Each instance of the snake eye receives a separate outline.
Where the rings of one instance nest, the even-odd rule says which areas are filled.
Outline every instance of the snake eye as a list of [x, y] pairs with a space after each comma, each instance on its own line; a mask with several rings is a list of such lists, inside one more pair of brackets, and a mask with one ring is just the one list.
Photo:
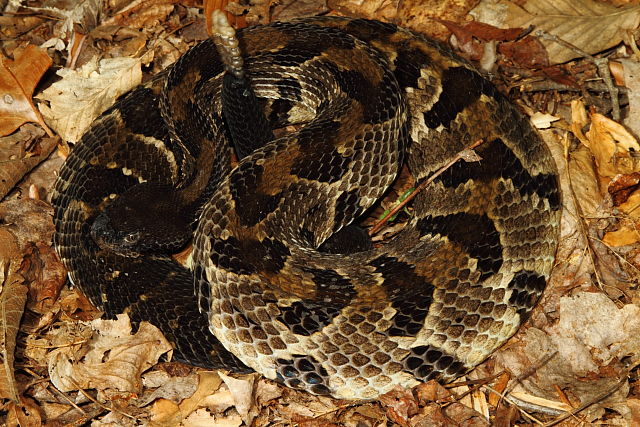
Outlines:
[[140, 237], [140, 233], [138, 232], [133, 232], [135, 233], [130, 233], [125, 236], [123, 240], [125, 244], [130, 245], [136, 244]]

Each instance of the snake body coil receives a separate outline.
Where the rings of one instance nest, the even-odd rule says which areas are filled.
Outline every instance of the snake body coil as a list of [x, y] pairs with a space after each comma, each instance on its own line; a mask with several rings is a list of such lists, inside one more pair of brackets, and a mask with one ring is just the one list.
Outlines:
[[[220, 101], [223, 67], [211, 40], [195, 46], [165, 73], [123, 97], [94, 123], [67, 159], [54, 189], [55, 245], [74, 282], [109, 316], [127, 310], [134, 319], [155, 322], [176, 345], [178, 358], [200, 365], [245, 370], [247, 366], [288, 386], [342, 398], [372, 399], [398, 385], [410, 386], [429, 379], [450, 381], [480, 363], [515, 332], [542, 294], [554, 260], [560, 216], [560, 199], [555, 166], [547, 148], [526, 120], [488, 81], [441, 44], [391, 24], [357, 19], [315, 17], [238, 31], [247, 74], [273, 128], [304, 122], [300, 130], [274, 140], [245, 157], [231, 171], [228, 135]], [[455, 163], [413, 200], [413, 216], [402, 232], [378, 248], [346, 255], [318, 251], [323, 242], [362, 215], [389, 188], [405, 160], [418, 184], [478, 139], [480, 161]], [[150, 245], [154, 228], [192, 231], [194, 250], [190, 271], [173, 261], [169, 254], [185, 244], [179, 238], [174, 245]], [[182, 221], [174, 221], [168, 212], [176, 208]]]

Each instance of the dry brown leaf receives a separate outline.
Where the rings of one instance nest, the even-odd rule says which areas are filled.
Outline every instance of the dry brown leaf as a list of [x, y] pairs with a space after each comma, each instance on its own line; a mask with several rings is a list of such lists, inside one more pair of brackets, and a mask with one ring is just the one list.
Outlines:
[[510, 60], [519, 67], [533, 69], [546, 69], [549, 65], [549, 61], [548, 54], [544, 46], [539, 39], [531, 36], [527, 36], [522, 39], [511, 42], [505, 42], [500, 44], [498, 50], [501, 54]]
[[[482, 1], [471, 13], [478, 21], [491, 24], [501, 28], [526, 27], [531, 26], [555, 35], [590, 54], [594, 54], [617, 45], [623, 40], [624, 32], [636, 29], [640, 22], [640, 6], [633, 6], [625, 8], [618, 8], [606, 3], [593, 0], [529, 0], [518, 3], [505, 0]], [[582, 55], [566, 48], [553, 41], [541, 40], [548, 52], [550, 62], [554, 64], [562, 63]]]
[[49, 355], [48, 368], [52, 383], [61, 391], [69, 391], [81, 389], [114, 390], [121, 392], [140, 393], [142, 386], [141, 374], [155, 364], [161, 355], [172, 350], [172, 347], [156, 327], [146, 322], [141, 323], [138, 331], [133, 335], [128, 315], [119, 315], [117, 320], [104, 320], [98, 319], [91, 322], [95, 334], [85, 347], [86, 353], [79, 357], [73, 349], [66, 347], [55, 350]]
[[630, 421], [629, 425], [640, 425], [640, 399], [635, 398], [631, 398], [627, 400], [627, 404], [630, 409], [629, 420]]
[[[289, 0], [285, 1], [272, 2], [271, 8], [271, 17], [273, 22], [278, 20], [285, 21], [305, 16], [313, 16], [322, 14], [329, 11], [326, 1], [310, 0]], [[239, 5], [239, 2], [235, 1], [231, 1], [227, 9], [235, 12], [236, 8], [233, 5]], [[234, 24], [234, 28], [243, 28], [237, 24]], [[235, 17], [236, 21], [240, 17]], [[243, 26], [247, 26], [246, 22]]]
[[22, 250], [31, 242], [50, 242], [54, 231], [53, 223], [51, 219], [53, 214], [53, 210], [50, 204], [43, 201], [23, 198], [24, 199], [8, 199], [0, 204], [0, 224], [11, 224], [11, 229], [18, 241], [18, 245]]
[[12, 232], [5, 227], [0, 227], [0, 283], [1, 287], [0, 294], [0, 355], [2, 362], [0, 373], [0, 398], [7, 398], [19, 403], [19, 396], [14, 375], [14, 355], [18, 330], [26, 302], [28, 289], [23, 283], [23, 278], [18, 272], [22, 259], [16, 238]]
[[603, 243], [611, 247], [618, 247], [636, 244], [636, 243], [640, 242], [640, 232], [635, 221], [627, 220], [622, 220], [618, 229], [614, 231], [608, 231], [602, 239]]
[[616, 247], [631, 245], [640, 242], [640, 191], [636, 191], [628, 197], [626, 201], [616, 207], [624, 216], [620, 221], [617, 230], [607, 232], [602, 239], [605, 244], [609, 246]]
[[39, 105], [42, 114], [50, 125], [66, 141], [75, 142], [79, 140], [82, 135], [96, 117], [114, 103], [116, 98], [139, 84], [142, 78], [140, 58], [112, 58], [99, 60], [95, 58], [76, 70], [63, 69], [56, 71], [63, 79], [52, 85], [40, 94], [38, 98], [49, 102], [49, 106], [43, 104]]
[[29, 285], [29, 310], [42, 314], [51, 310], [52, 306], [60, 294], [60, 290], [65, 284], [67, 271], [59, 259], [51, 245], [40, 242], [36, 244], [30, 243], [24, 251], [24, 260], [22, 264], [21, 273]]
[[[23, 34], [27, 33], [31, 30], [42, 24], [46, 19], [44, 16], [31, 16], [20, 14], [14, 14], [4, 13], [0, 18], [0, 33], [5, 40], [14, 39]], [[8, 8], [3, 11], [6, 12], [12, 12]]]
[[345, 15], [393, 22], [439, 39], [445, 39], [451, 32], [442, 24], [437, 22], [432, 18], [438, 18], [445, 21], [456, 22], [462, 22], [469, 11], [477, 4], [477, 0], [404, 0], [399, 2], [391, 0], [369, 0], [365, 1], [351, 0], [328, 0], [329, 8]]
[[6, 427], [39, 427], [43, 425], [43, 419], [39, 406], [31, 399], [22, 397], [19, 403], [12, 402], [7, 406], [8, 414]]
[[53, 136], [33, 102], [33, 93], [37, 84], [52, 62], [46, 52], [33, 45], [28, 45], [23, 48], [17, 48], [14, 52], [14, 61], [0, 55], [0, 93], [2, 97], [0, 101], [0, 136], [5, 136], [15, 131], [18, 127], [27, 122], [34, 122], [40, 124], [49, 136]]
[[386, 409], [387, 416], [393, 421], [401, 425], [408, 425], [409, 419], [418, 413], [418, 404], [411, 391], [407, 389], [398, 386], [386, 393], [380, 396], [379, 401]]

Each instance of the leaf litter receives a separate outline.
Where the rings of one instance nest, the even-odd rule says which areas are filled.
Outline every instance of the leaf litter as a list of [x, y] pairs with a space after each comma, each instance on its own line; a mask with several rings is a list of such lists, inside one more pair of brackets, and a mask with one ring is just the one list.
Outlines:
[[[51, 250], [51, 212], [44, 202], [27, 198], [27, 187], [49, 189], [69, 143], [77, 140], [93, 119], [119, 95], [168, 65], [204, 34], [202, 9], [195, 1], [160, 0], [145, 2], [86, 2], [76, 5], [10, 2], [0, 17], [3, 50], [20, 63], [22, 49], [43, 45], [48, 57], [35, 60], [33, 71], [10, 74], [24, 83], [20, 97], [30, 106], [34, 91], [44, 119], [64, 141], [46, 141], [30, 123], [0, 140], [0, 177], [5, 185], [0, 210], [0, 321], [3, 327], [0, 378], [0, 421], [8, 425], [40, 425], [46, 423], [108, 425], [377, 425], [505, 425], [536, 423], [572, 425], [591, 421], [628, 426], [640, 423], [640, 389], [637, 377], [640, 320], [638, 315], [640, 176], [638, 157], [637, 124], [635, 41], [625, 34], [638, 28], [638, 2], [621, 7], [593, 0], [548, 2], [495, 0], [438, 2], [437, 25], [422, 2], [404, 1], [399, 8], [385, 0], [366, 2], [331, 1], [279, 2], [255, 1], [248, 6], [228, 5], [248, 23], [266, 22], [267, 17], [294, 17], [305, 12], [332, 12], [397, 22], [421, 30], [429, 28], [442, 38], [455, 33], [454, 47], [503, 77], [496, 84], [508, 92], [529, 112], [552, 151], [560, 169], [564, 211], [557, 264], [542, 301], [517, 335], [472, 373], [445, 387], [430, 381], [411, 390], [395, 389], [375, 402], [353, 403], [288, 390], [257, 375], [239, 376], [159, 361], [170, 357], [170, 346], [151, 324], [133, 328], [124, 315], [115, 320], [92, 320], [100, 316], [78, 292], [64, 288], [62, 269]], [[598, 69], [589, 61], [581, 61], [579, 50], [592, 55], [618, 46], [607, 53], [619, 62], [625, 87], [621, 89], [626, 127], [606, 117], [612, 106]], [[576, 51], [526, 32], [531, 24], [576, 46]], [[31, 106], [12, 119], [16, 128], [26, 121], [42, 124]], [[398, 186], [397, 195], [412, 185], [404, 177]], [[47, 58], [53, 58], [55, 72], [45, 73]], [[474, 8], [475, 24], [464, 17]], [[30, 169], [44, 160], [35, 172], [23, 179]], [[403, 227], [401, 218], [387, 229]], [[206, 2], [219, 8], [226, 1]], [[6, 115], [0, 107], [0, 122]]]

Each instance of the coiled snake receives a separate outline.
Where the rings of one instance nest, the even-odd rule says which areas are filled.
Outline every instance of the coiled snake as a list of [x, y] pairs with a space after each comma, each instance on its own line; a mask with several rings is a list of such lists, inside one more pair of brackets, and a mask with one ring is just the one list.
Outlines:
[[[190, 50], [167, 71], [124, 96], [92, 125], [63, 165], [53, 193], [56, 248], [72, 279], [108, 316], [127, 310], [135, 321], [148, 320], [159, 326], [176, 347], [176, 358], [204, 366], [257, 371], [288, 386], [342, 398], [370, 399], [397, 385], [410, 386], [429, 379], [450, 381], [477, 365], [514, 333], [542, 294], [554, 260], [559, 223], [560, 199], [555, 166], [547, 148], [527, 121], [487, 80], [443, 45], [395, 25], [359, 19], [316, 17], [246, 29], [238, 33], [245, 69], [268, 122], [273, 128], [304, 122], [300, 129], [267, 143], [246, 156], [231, 170], [228, 120], [233, 111], [223, 111], [221, 96], [224, 68], [213, 42], [205, 41]], [[472, 143], [480, 140], [478, 162], [456, 162], [414, 199], [411, 219], [398, 235], [376, 248], [337, 253], [318, 249], [328, 238], [359, 218], [390, 187], [405, 159], [418, 184]], [[170, 257], [193, 237], [191, 269], [184, 268]]]

